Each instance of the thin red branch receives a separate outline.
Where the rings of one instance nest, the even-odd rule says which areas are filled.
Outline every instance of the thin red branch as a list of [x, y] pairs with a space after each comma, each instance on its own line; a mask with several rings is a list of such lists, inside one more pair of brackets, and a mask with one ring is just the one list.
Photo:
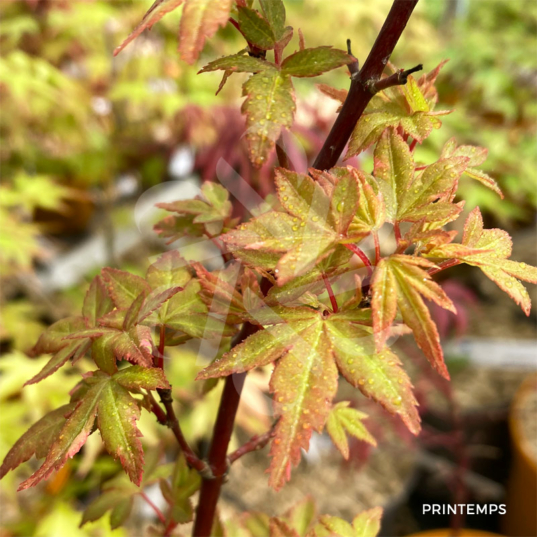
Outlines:
[[400, 226], [399, 222], [395, 222], [394, 225], [394, 232], [397, 243], [399, 243], [401, 240], [401, 235]]
[[372, 265], [369, 259], [366, 255], [357, 245], [353, 244], [345, 244], [344, 246], [358, 256], [361, 260], [368, 271], [368, 276], [371, 277], [373, 272]]
[[[240, 401], [241, 394], [245, 379], [246, 373], [230, 375], [226, 379], [214, 428], [208, 459], [212, 475], [210, 479], [204, 478], [202, 482], [192, 537], [210, 537], [218, 500], [221, 488], [227, 472], [227, 451], [233, 430], [235, 417]], [[235, 340], [233, 346], [237, 345], [249, 336], [257, 331], [258, 327], [246, 322]]]
[[164, 369], [164, 359], [165, 337], [165, 325], [163, 324], [160, 326], [159, 341], [157, 360], [157, 367], [161, 369]]
[[409, 148], [410, 152], [413, 152], [418, 142], [416, 139], [413, 139], [413, 140], [410, 144]]
[[373, 96], [367, 85], [371, 81], [378, 81], [416, 5], [419, 0], [394, 0], [392, 6], [384, 24], [362, 68], [357, 75], [351, 77], [351, 83], [348, 95], [336, 120], [320, 152], [313, 165], [315, 169], [326, 170], [335, 166], [345, 147], [352, 133], [357, 122], [363, 113], [367, 105]]
[[381, 257], [380, 247], [379, 236], [378, 238], [378, 234], [375, 230], [375, 232], [373, 232], [373, 236], [375, 247], [375, 265], [378, 265], [379, 262]]
[[244, 455], [251, 452], [261, 449], [266, 446], [275, 433], [275, 429], [276, 423], [274, 423], [270, 429], [266, 432], [260, 435], [254, 435], [251, 439], [229, 455], [228, 459], [230, 464], [231, 464]]
[[151, 410], [156, 416], [158, 422], [162, 425], [167, 425], [168, 421], [167, 416], [165, 412], [155, 399], [151, 391], [147, 391], [147, 398], [149, 399], [151, 406]]
[[323, 273], [322, 275], [325, 286], [328, 292], [328, 293], [332, 307], [333, 312], [336, 313], [338, 312], [338, 305], [332, 288], [329, 280], [325, 274]]
[[167, 522], [165, 517], [162, 512], [150, 499], [144, 492], [140, 492], [140, 495], [146, 502], [155, 512], [160, 521], [165, 526]]
[[156, 389], [166, 410], [167, 420], [167, 425], [173, 432], [182, 450], [188, 465], [201, 473], [206, 473], [208, 469], [208, 465], [195, 454], [188, 444], [183, 434], [178, 420], [173, 407], [173, 401], [171, 393], [171, 389]]
[[[190, 467], [194, 468], [199, 472], [206, 472], [208, 467], [206, 463], [197, 457], [188, 444], [183, 434], [178, 420], [173, 407], [173, 401], [171, 389], [156, 389], [165, 408], [165, 413], [149, 391], [148, 395], [151, 405], [151, 409], [157, 418], [158, 422], [167, 426], [172, 430], [185, 456], [185, 458]], [[159, 367], [163, 368], [165, 343], [165, 326], [161, 324], [157, 358]]]
[[437, 264], [437, 266], [432, 268], [428, 269], [428, 274], [433, 275], [439, 272], [448, 268], [450, 268], [457, 265], [461, 263], [462, 262], [456, 259], [449, 259]]
[[370, 90], [373, 94], [393, 86], [400, 85], [405, 85], [407, 82], [408, 76], [413, 73], [422, 70], [423, 66], [420, 64], [413, 68], [406, 70], [401, 70], [389, 76], [376, 81], [371, 81], [368, 85]]

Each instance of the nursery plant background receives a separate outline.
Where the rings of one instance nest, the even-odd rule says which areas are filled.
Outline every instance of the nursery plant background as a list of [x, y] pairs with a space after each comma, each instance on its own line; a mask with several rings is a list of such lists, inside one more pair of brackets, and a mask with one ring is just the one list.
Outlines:
[[[171, 13], [114, 59], [111, 53], [143, 16], [150, 2], [118, 1], [6, 0], [0, 4], [0, 117], [2, 182], [0, 188], [0, 272], [2, 279], [0, 341], [0, 453], [2, 457], [32, 422], [67, 401], [65, 386], [73, 383], [68, 366], [36, 386], [21, 386], [42, 368], [48, 357], [29, 355], [40, 333], [51, 323], [79, 311], [90, 280], [105, 264], [142, 274], [159, 253], [170, 247], [150, 230], [164, 213], [154, 208], [155, 203], [194, 196], [205, 179], [217, 180], [222, 164], [233, 167], [242, 179], [236, 196], [247, 209], [257, 202], [252, 186], [264, 195], [271, 192], [274, 157], [258, 171], [249, 164], [240, 109], [242, 76], [234, 74], [216, 97], [220, 74], [195, 74], [209, 61], [244, 47], [242, 37], [229, 25], [208, 42], [197, 65], [189, 66], [178, 58], [176, 34], [181, 11]], [[487, 227], [503, 226], [514, 238], [514, 259], [535, 264], [537, 185], [535, 146], [537, 66], [537, 5], [532, 1], [420, 1], [390, 61], [399, 67], [423, 63], [426, 72], [448, 57], [437, 82], [440, 105], [456, 112], [443, 118], [444, 127], [416, 149], [416, 161], [430, 162], [449, 138], [490, 149], [484, 170], [495, 178], [505, 195], [504, 201], [478, 183], [462, 178], [460, 192], [466, 200], [465, 213], [480, 205]], [[517, 360], [508, 370], [481, 357], [479, 366], [470, 359], [483, 348], [475, 344], [446, 352], [453, 379], [453, 390], [421, 369], [408, 348], [408, 362], [423, 412], [434, 416], [420, 437], [412, 440], [395, 421], [370, 407], [364, 397], [356, 400], [357, 407], [366, 412], [380, 447], [374, 449], [353, 440], [347, 468], [322, 437], [314, 438], [309, 455], [279, 496], [267, 488], [262, 454], [241, 459], [223, 493], [222, 518], [250, 509], [279, 513], [310, 493], [317, 493], [321, 511], [349, 518], [362, 509], [377, 505], [392, 506], [394, 535], [419, 529], [421, 523], [404, 493], [410, 490], [420, 468], [438, 487], [423, 479], [413, 497], [439, 490], [449, 495], [481, 493], [500, 500], [502, 491], [486, 480], [462, 488], [452, 477], [462, 470], [473, 472], [470, 459], [500, 463], [484, 440], [469, 439], [460, 426], [461, 442], [447, 455], [434, 450], [446, 440], [435, 418], [446, 412], [504, 407], [528, 372], [531, 361]], [[99, 440], [91, 437], [82, 452], [43, 486], [16, 494], [16, 483], [30, 474], [24, 466], [6, 476], [0, 486], [2, 535], [132, 535], [153, 521], [155, 513], [143, 497], [137, 497], [133, 525], [112, 532], [106, 519], [79, 528], [81, 510], [99, 493], [102, 483], [117, 474], [119, 466], [102, 449]], [[460, 311], [458, 317], [432, 309], [447, 347], [461, 338], [506, 339], [522, 353], [536, 336], [535, 309], [529, 319], [482, 275], [457, 267], [441, 283]], [[391, 5], [390, 0], [330, 2], [306, 0], [286, 3], [288, 22], [303, 31], [309, 47], [329, 45], [344, 49], [347, 37], [352, 39], [353, 54], [363, 62]], [[184, 433], [201, 452], [208, 442], [222, 385], [193, 387], [192, 380], [214, 349], [192, 345], [169, 348], [166, 366]], [[289, 154], [298, 170], [304, 171], [318, 152], [335, 117], [337, 104], [317, 89], [319, 82], [348, 89], [348, 73], [342, 68], [315, 79], [297, 81], [297, 118], [288, 140]], [[265, 432], [271, 423], [267, 384], [268, 372], [250, 373], [239, 412], [235, 447], [251, 435]], [[168, 433], [144, 413], [140, 423], [144, 445], [175, 449]], [[210, 242], [182, 241], [174, 243], [188, 259], [210, 260], [217, 255]], [[144, 490], [150, 501], [159, 504], [159, 486], [150, 485]], [[368, 152], [352, 164], [371, 169], [373, 157]], [[297, 35], [289, 47], [298, 49]], [[408, 455], [401, 461], [401, 444]], [[351, 476], [341, 487], [342, 475]]]

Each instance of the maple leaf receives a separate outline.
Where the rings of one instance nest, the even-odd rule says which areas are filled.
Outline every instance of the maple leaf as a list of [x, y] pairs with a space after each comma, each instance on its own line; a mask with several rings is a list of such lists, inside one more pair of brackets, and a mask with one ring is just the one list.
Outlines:
[[220, 70], [235, 72], [244, 72], [257, 73], [275, 69], [275, 65], [262, 59], [253, 57], [246, 54], [236, 54], [220, 58], [211, 62], [201, 69], [198, 74]]
[[266, 19], [269, 24], [277, 42], [284, 38], [285, 30], [286, 11], [283, 2], [280, 0], [260, 0], [260, 4]]
[[232, 0], [186, 0], [180, 24], [179, 41], [179, 51], [183, 60], [190, 64], [195, 62], [205, 43], [206, 39], [211, 37], [217, 32], [218, 28], [227, 25], [232, 4]]
[[329, 535], [336, 535], [339, 537], [376, 537], [380, 529], [380, 523], [383, 512], [382, 508], [377, 507], [361, 513], [354, 518], [352, 525], [345, 521], [334, 516], [325, 515], [321, 517], [321, 523], [332, 533]]
[[92, 281], [85, 297], [82, 310], [83, 317], [69, 317], [53, 324], [42, 334], [31, 352], [35, 354], [54, 354], [50, 360], [39, 373], [25, 383], [27, 385], [39, 382], [56, 371], [70, 359], [74, 363], [85, 355], [92, 345], [91, 339], [85, 339], [73, 341], [65, 340], [66, 336], [71, 335], [87, 328], [95, 326], [97, 318], [108, 313], [114, 308], [101, 278], [97, 275]]
[[238, 11], [238, 20], [241, 31], [249, 43], [262, 50], [269, 50], [274, 48], [276, 43], [276, 38], [270, 23], [256, 10], [245, 6], [239, 6]]
[[107, 267], [102, 270], [101, 274], [102, 278], [107, 285], [109, 295], [116, 307], [120, 309], [125, 309], [130, 307], [134, 301], [139, 297], [141, 293], [145, 292], [149, 293], [151, 290], [148, 283], [141, 277], [122, 270]]
[[0, 468], [0, 479], [4, 477], [7, 472], [14, 469], [24, 462], [28, 460], [34, 455], [38, 459], [44, 458], [58, 435], [66, 420], [65, 416], [72, 412], [76, 405], [71, 403], [63, 406], [48, 413], [28, 429], [8, 452]]
[[32, 351], [35, 354], [53, 354], [52, 358], [48, 362], [39, 373], [25, 383], [25, 386], [39, 382], [55, 372], [69, 360], [75, 361], [81, 358], [90, 349], [91, 341], [87, 340], [79, 341], [65, 341], [64, 337], [86, 328], [86, 325], [82, 317], [69, 317], [53, 324], [42, 334]]
[[338, 370], [354, 387], [359, 387], [364, 394], [375, 399], [391, 412], [399, 414], [413, 432], [419, 431], [419, 420], [409, 382], [396, 357], [386, 349], [378, 353], [373, 342], [370, 313], [359, 310], [329, 314], [307, 307], [288, 308], [283, 306], [267, 306], [252, 314], [264, 328], [252, 335], [198, 374], [198, 379], [216, 378], [249, 370], [276, 361], [276, 366], [269, 386], [274, 396], [275, 415], [281, 416], [277, 424], [271, 450], [270, 484], [276, 489], [281, 488], [290, 474], [291, 467], [299, 462], [301, 449], [307, 449], [312, 430], [321, 432], [330, 413], [332, 400], [337, 390]]
[[374, 153], [374, 175], [385, 202], [387, 219], [393, 223], [401, 221], [419, 222], [417, 221], [434, 222], [438, 225], [442, 225], [458, 216], [462, 210], [464, 203], [452, 204], [453, 198], [461, 175], [467, 169], [470, 159], [464, 155], [454, 154], [441, 159], [416, 173], [412, 155], [406, 143], [394, 129], [388, 127], [381, 136]]
[[293, 87], [290, 76], [282, 73], [278, 69], [272, 68], [256, 74], [249, 78], [243, 85], [243, 94], [246, 98], [241, 109], [242, 113], [246, 115], [246, 137], [249, 149], [250, 159], [256, 167], [262, 167], [280, 134], [282, 128], [291, 128], [296, 107]]
[[400, 127], [408, 135], [420, 143], [429, 136], [433, 128], [437, 129], [442, 125], [437, 116], [449, 114], [450, 111], [434, 112], [434, 100], [426, 99], [414, 77], [410, 75], [405, 85], [394, 86], [378, 93], [371, 99], [364, 113], [359, 120], [351, 136], [345, 160], [360, 153], [376, 142], [387, 127]]
[[204, 182], [201, 188], [201, 193], [195, 199], [181, 200], [170, 203], [159, 203], [155, 206], [177, 214], [164, 219], [154, 226], [155, 231], [164, 238], [170, 238], [169, 243], [185, 235], [201, 237], [204, 233], [210, 237], [220, 234], [224, 226], [230, 223], [232, 207], [229, 197], [229, 193], [224, 187], [213, 182]]
[[406, 255], [393, 255], [381, 260], [375, 269], [372, 281], [372, 300], [373, 324], [376, 340], [382, 345], [389, 333], [388, 329], [393, 323], [398, 307], [406, 325], [412, 330], [417, 343], [433, 366], [443, 377], [449, 379], [449, 375], [443, 359], [443, 354], [436, 326], [432, 320], [428, 309], [421, 296], [433, 301], [438, 305], [455, 313], [455, 307], [440, 286], [432, 280], [430, 275], [420, 267], [430, 268], [434, 266], [430, 261], [418, 257]]
[[496, 181], [484, 172], [475, 168], [476, 166], [480, 166], [486, 159], [488, 152], [486, 148], [471, 146], [461, 146], [457, 147], [455, 138], [451, 138], [444, 146], [441, 153], [441, 158], [445, 158], [453, 156], [461, 156], [469, 158], [468, 165], [464, 172], [464, 174], [478, 181], [485, 186], [499, 195], [503, 200], [504, 196]]
[[224, 187], [213, 182], [204, 182], [201, 188], [201, 194], [194, 199], [176, 201], [171, 203], [158, 203], [156, 206], [171, 212], [175, 212], [181, 215], [191, 215], [195, 218], [191, 221], [195, 224], [202, 224], [218, 222], [223, 222], [231, 216], [232, 206], [229, 200], [229, 193]]
[[339, 244], [357, 242], [364, 237], [365, 233], [352, 233], [348, 231], [355, 214], [359, 196], [356, 178], [350, 173], [339, 178], [331, 176], [333, 182], [330, 197], [317, 181], [308, 176], [283, 169], [276, 169], [276, 184], [280, 201], [283, 207], [289, 214], [272, 212], [266, 213], [222, 237], [234, 255], [243, 261], [274, 270], [278, 280], [278, 285], [283, 285], [293, 278], [304, 274], [334, 252]]
[[346, 434], [349, 434], [374, 446], [378, 445], [375, 440], [363, 425], [362, 420], [368, 417], [366, 414], [353, 408], [349, 408], [349, 401], [343, 401], [334, 405], [326, 424], [326, 428], [333, 442], [342, 454], [345, 459], [349, 459], [349, 449]]
[[135, 425], [140, 416], [140, 408], [137, 401], [129, 393], [122, 383], [144, 389], [170, 388], [161, 370], [148, 378], [144, 370], [141, 368], [129, 373], [128, 380], [124, 381], [122, 371], [112, 376], [100, 371], [95, 371], [84, 379], [85, 388], [76, 402], [74, 410], [70, 413], [51, 446], [44, 462], [38, 470], [20, 485], [18, 491], [37, 485], [41, 481], [49, 477], [53, 471], [58, 470], [81, 449], [96, 423], [101, 433], [104, 445], [108, 452], [120, 461], [131, 481], [139, 486], [143, 471], [143, 451], [139, 438], [141, 434]]
[[289, 56], [282, 62], [281, 69], [282, 73], [296, 77], [313, 77], [318, 76], [323, 73], [353, 62], [354, 58], [348, 55], [345, 51], [326, 46], [303, 49]]
[[482, 215], [477, 206], [469, 215], [465, 224], [462, 244], [441, 244], [431, 249], [426, 253], [427, 257], [445, 259], [456, 259], [467, 264], [479, 267], [489, 279], [495, 283], [513, 299], [528, 316], [531, 309], [531, 301], [526, 289], [519, 280], [537, 284], [537, 268], [523, 263], [519, 263], [508, 259], [512, 252], [512, 240], [506, 231], [499, 229], [484, 229]]
[[114, 56], [120, 53], [126, 46], [140, 35], [144, 30], [149, 29], [164, 16], [178, 7], [182, 4], [184, 0], [156, 0], [144, 16], [140, 24], [135, 29], [114, 51]]

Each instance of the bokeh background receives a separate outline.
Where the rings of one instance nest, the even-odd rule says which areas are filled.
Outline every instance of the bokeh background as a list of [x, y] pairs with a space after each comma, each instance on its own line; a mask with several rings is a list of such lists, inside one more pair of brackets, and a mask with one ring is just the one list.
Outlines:
[[[79, 310], [90, 279], [106, 264], [143, 274], [150, 260], [168, 247], [150, 229], [160, 216], [153, 203], [196, 195], [201, 181], [214, 178], [221, 157], [261, 194], [270, 194], [272, 161], [259, 171], [250, 167], [243, 138], [244, 122], [240, 112], [242, 75], [234, 75], [217, 97], [219, 74], [195, 74], [208, 61], [244, 48], [239, 34], [229, 25], [209, 41], [195, 67], [179, 61], [175, 38], [181, 10], [171, 13], [114, 59], [111, 52], [141, 19], [151, 1], [3, 0], [0, 4], [0, 161], [2, 176], [0, 187], [0, 351], [0, 457], [33, 422], [67, 400], [66, 388], [75, 383], [74, 371], [67, 366], [38, 385], [20, 388], [48, 359], [28, 354], [44, 327]], [[293, 482], [279, 495], [267, 492], [264, 452], [241, 462], [224, 492], [223, 518], [251, 508], [280, 513], [309, 492], [319, 497], [320, 511], [350, 517], [361, 508], [379, 504], [388, 507], [383, 535], [406, 535], [421, 528], [455, 523], [447, 517], [429, 520], [419, 515], [424, 498], [447, 502], [462, 498], [502, 502], [512, 457], [507, 432], [508, 407], [519, 385], [537, 368], [535, 312], [528, 318], [479, 271], [456, 267], [441, 282], [460, 310], [459, 318], [434, 310], [446, 347], [453, 383], [451, 388], [436, 379], [410, 347], [402, 347], [422, 405], [425, 427], [419, 440], [408, 438], [397, 423], [370, 407], [363, 398], [356, 403], [370, 413], [381, 446], [372, 453], [357, 441], [348, 467], [331, 450], [324, 437], [316, 437]], [[391, 60], [398, 68], [423, 63], [427, 71], [449, 58], [438, 80], [439, 108], [455, 109], [415, 154], [423, 163], [435, 160], [444, 142], [454, 135], [460, 143], [487, 146], [490, 155], [483, 169], [495, 178], [506, 195], [503, 201], [481, 185], [463, 177], [460, 192], [468, 211], [479, 204], [487, 227], [504, 227], [514, 236], [514, 259], [536, 265], [537, 154], [536, 150], [537, 4], [534, 0], [421, 0]], [[151, 523], [153, 514], [140, 499], [132, 526], [111, 532], [106, 519], [79, 529], [80, 511], [98, 494], [102, 483], [117, 473], [118, 466], [92, 438], [80, 454], [44, 486], [17, 494], [15, 484], [30, 473], [34, 461], [9, 474], [0, 484], [1, 536], [71, 537], [143, 534], [141, 528]], [[390, 0], [328, 2], [324, 0], [291, 0], [286, 2], [289, 24], [303, 31], [307, 46], [332, 45], [342, 49], [350, 36], [354, 54], [363, 62], [390, 7]], [[296, 81], [298, 112], [292, 134], [291, 155], [304, 166], [315, 157], [334, 119], [336, 106], [315, 88], [320, 81], [342, 89], [348, 87], [348, 74], [342, 69], [317, 78]], [[215, 414], [220, 388], [205, 395], [191, 383], [200, 366], [197, 348], [173, 348], [166, 364], [186, 435], [203, 450]], [[261, 372], [250, 377], [239, 417], [238, 440], [265, 430], [270, 420], [266, 392], [267, 375]], [[147, 415], [140, 421], [146, 447], [173, 445]], [[471, 517], [458, 523], [499, 531], [498, 517]], [[189, 248], [189, 257], [204, 257], [203, 246]], [[373, 158], [366, 153], [357, 164], [369, 170]], [[158, 503], [158, 488], [146, 492]], [[299, 48], [296, 34], [289, 49]], [[79, 361], [77, 373], [87, 367]]]

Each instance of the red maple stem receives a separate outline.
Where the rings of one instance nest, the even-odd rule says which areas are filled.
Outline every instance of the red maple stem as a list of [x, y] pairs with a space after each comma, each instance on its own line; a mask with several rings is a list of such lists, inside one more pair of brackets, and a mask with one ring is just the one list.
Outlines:
[[412, 139], [414, 140], [410, 143], [409, 148], [410, 152], [413, 152], [418, 142], [416, 139]]
[[165, 326], [163, 323], [160, 327], [159, 342], [157, 360], [157, 367], [161, 369], [164, 369], [164, 359], [165, 337]]
[[244, 455], [251, 452], [261, 449], [266, 446], [275, 433], [275, 427], [276, 423], [274, 423], [270, 430], [262, 434], [253, 436], [251, 439], [229, 455], [228, 459], [230, 464], [231, 464]]
[[166, 413], [158, 403], [155, 399], [151, 391], [147, 391], [147, 397], [151, 405], [151, 410], [156, 416], [158, 422], [162, 425], [167, 425], [168, 421]]
[[165, 526], [167, 522], [165, 517], [162, 512], [150, 499], [144, 492], [141, 492], [140, 495], [145, 501], [155, 512], [160, 521]]
[[462, 262], [456, 259], [449, 259], [437, 264], [437, 266], [432, 268], [428, 269], [428, 274], [433, 275], [439, 272], [448, 268], [450, 268], [457, 265], [461, 263]]
[[332, 288], [329, 280], [325, 274], [323, 273], [322, 275], [330, 300], [332, 307], [333, 312], [336, 313], [338, 312], [338, 305]]
[[381, 257], [380, 244], [379, 239], [377, 231], [373, 232], [373, 236], [375, 247], [375, 265], [378, 265], [379, 262]]
[[358, 256], [364, 264], [368, 271], [368, 276], [371, 277], [373, 272], [372, 265], [369, 259], [366, 255], [359, 247], [354, 244], [345, 244], [344, 246]]
[[395, 222], [394, 225], [394, 232], [397, 244], [398, 246], [401, 240], [401, 233], [400, 226], [399, 222]]
[[[209, 466], [195, 454], [188, 444], [184, 436], [174, 409], [171, 388], [165, 389], [156, 389], [164, 406], [165, 412], [155, 399], [151, 392], [148, 392], [148, 397], [151, 405], [151, 409], [157, 418], [158, 422], [169, 427], [172, 430], [189, 466], [196, 469], [199, 472], [206, 472]], [[161, 324], [157, 360], [158, 366], [163, 370], [164, 360], [165, 338], [165, 326]]]
[[[204, 478], [202, 482], [192, 537], [207, 537], [211, 535], [218, 499], [228, 468], [227, 451], [233, 430], [235, 417], [240, 401], [241, 394], [245, 379], [247, 373], [233, 374], [226, 378], [218, 412], [214, 427], [211, 445], [208, 458], [209, 465], [212, 472], [211, 478]], [[234, 347], [259, 329], [258, 327], [246, 322], [234, 342]]]

